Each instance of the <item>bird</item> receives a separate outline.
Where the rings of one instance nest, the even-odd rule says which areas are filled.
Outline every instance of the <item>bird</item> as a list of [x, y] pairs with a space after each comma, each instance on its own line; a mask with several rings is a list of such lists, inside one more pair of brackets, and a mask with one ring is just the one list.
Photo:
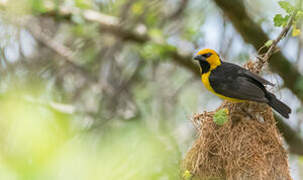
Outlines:
[[267, 90], [265, 86], [267, 85], [274, 86], [274, 84], [268, 81], [256, 74], [242, 67], [232, 63], [222, 61], [220, 57], [216, 51], [211, 49], [202, 49], [195, 54], [193, 58], [194, 60], [198, 61], [200, 69], [201, 78], [202, 82], [206, 88], [208, 90], [219, 97], [228, 101], [235, 103], [251, 101], [268, 104], [270, 106], [281, 115], [286, 118], [289, 118], [289, 114], [291, 113], [291, 109], [287, 105], [281, 101], [277, 99], [275, 95]]

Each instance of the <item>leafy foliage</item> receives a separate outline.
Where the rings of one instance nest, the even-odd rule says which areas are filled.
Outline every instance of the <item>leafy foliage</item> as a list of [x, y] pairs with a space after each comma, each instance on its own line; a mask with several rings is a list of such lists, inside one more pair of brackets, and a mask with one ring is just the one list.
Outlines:
[[287, 14], [284, 16], [280, 14], [276, 14], [274, 18], [273, 19], [274, 25], [277, 27], [284, 27], [286, 26], [288, 22], [290, 17], [296, 12], [296, 15], [293, 22], [292, 36], [297, 36], [301, 33], [300, 29], [297, 28], [298, 25], [297, 24], [299, 21], [303, 19], [302, 16], [303, 12], [302, 10], [295, 7], [288, 2], [286, 1], [279, 1], [279, 4], [281, 8], [285, 10]]
[[280, 6], [280, 7], [284, 9], [287, 13], [288, 14], [284, 16], [284, 17], [280, 14], [275, 15], [274, 20], [273, 18], [274, 24], [275, 26], [280, 27], [282, 26], [283, 27], [286, 25], [289, 19], [290, 15], [297, 9], [288, 2], [286, 1], [280, 1], [278, 2]]
[[278, 2], [280, 6], [280, 7], [284, 9], [288, 14], [290, 14], [295, 11], [296, 8], [289, 3], [290, 2], [284, 1], [280, 1]]

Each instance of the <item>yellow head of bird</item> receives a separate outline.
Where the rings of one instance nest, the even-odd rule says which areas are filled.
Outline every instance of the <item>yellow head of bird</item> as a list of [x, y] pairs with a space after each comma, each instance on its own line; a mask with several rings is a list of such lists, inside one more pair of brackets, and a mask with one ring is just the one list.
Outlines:
[[210, 70], [214, 69], [218, 66], [221, 65], [221, 61], [219, 56], [214, 50], [210, 49], [205, 49], [198, 51], [198, 52], [194, 57], [194, 59], [199, 61], [201, 65], [201, 62], [207, 62], [210, 66]]

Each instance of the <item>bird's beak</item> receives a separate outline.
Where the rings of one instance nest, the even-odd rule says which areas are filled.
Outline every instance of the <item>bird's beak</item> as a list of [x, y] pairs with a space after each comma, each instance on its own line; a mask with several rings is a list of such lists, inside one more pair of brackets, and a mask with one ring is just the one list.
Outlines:
[[192, 58], [195, 60], [200, 61], [205, 61], [206, 59], [201, 55], [196, 55]]

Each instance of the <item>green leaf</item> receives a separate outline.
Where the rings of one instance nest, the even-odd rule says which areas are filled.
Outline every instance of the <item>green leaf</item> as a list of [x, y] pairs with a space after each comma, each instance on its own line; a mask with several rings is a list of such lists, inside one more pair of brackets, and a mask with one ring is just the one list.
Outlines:
[[221, 109], [216, 112], [213, 117], [213, 120], [216, 124], [221, 126], [225, 124], [228, 120], [228, 111], [225, 107], [224, 109]]
[[190, 171], [186, 170], [183, 174], [183, 179], [186, 180], [191, 180], [193, 176]]
[[272, 45], [273, 41], [274, 40], [268, 40], [265, 44], [266, 47], [270, 47]]
[[276, 14], [273, 20], [274, 21], [274, 25], [277, 27], [281, 27], [282, 25], [282, 27], [286, 25], [290, 16], [288, 15], [287, 14], [284, 18], [281, 14]]
[[295, 7], [290, 4], [289, 2], [285, 1], [280, 1], [278, 2], [280, 6], [280, 7], [284, 9], [286, 12], [290, 14], [291, 13], [295, 10]]

